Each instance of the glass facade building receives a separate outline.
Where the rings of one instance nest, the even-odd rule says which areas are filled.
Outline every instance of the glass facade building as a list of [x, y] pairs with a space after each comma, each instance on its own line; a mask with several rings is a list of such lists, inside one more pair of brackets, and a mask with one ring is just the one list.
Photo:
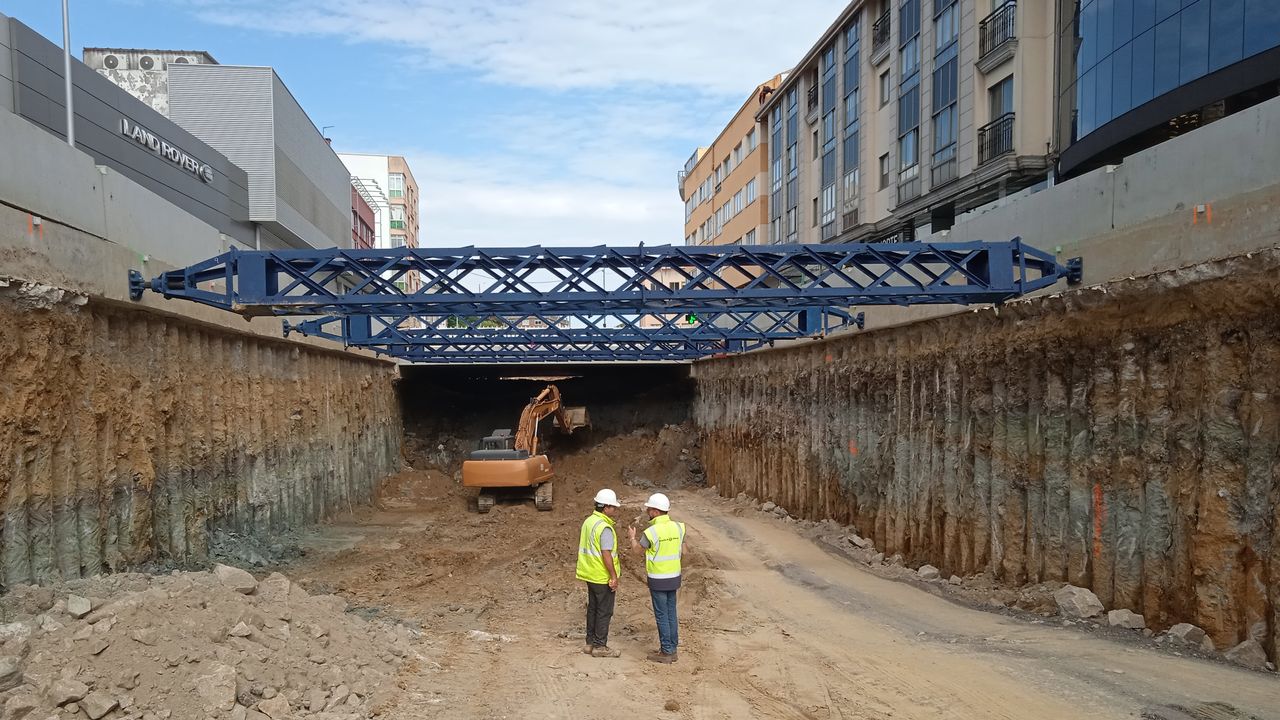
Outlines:
[[[1061, 91], [1060, 103], [1070, 103], [1074, 112], [1059, 116], [1070, 123], [1068, 142], [1084, 144], [1084, 149], [1064, 152], [1064, 164], [1079, 165], [1134, 136], [1167, 123], [1179, 114], [1192, 112], [1280, 78], [1280, 58], [1273, 57], [1280, 46], [1280, 0], [1079, 0], [1065, 4], [1075, 6], [1074, 71]], [[1072, 39], [1066, 31], [1062, 39], [1069, 43]]]

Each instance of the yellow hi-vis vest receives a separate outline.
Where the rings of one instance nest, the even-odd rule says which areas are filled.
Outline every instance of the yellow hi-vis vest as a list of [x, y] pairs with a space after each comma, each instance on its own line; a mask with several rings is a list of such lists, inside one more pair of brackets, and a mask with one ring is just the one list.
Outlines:
[[576, 574], [578, 580], [596, 584], [608, 584], [610, 577], [604, 564], [601, 546], [601, 536], [606, 528], [614, 530], [615, 543], [612, 551], [615, 575], [620, 575], [620, 563], [618, 549], [619, 542], [617, 536], [614, 521], [601, 512], [596, 511], [584, 521], [581, 528]]
[[684, 523], [673, 522], [668, 515], [658, 515], [644, 532], [649, 542], [649, 546], [646, 550], [646, 570], [648, 577], [660, 579], [678, 577], [681, 573], [681, 556], [685, 527]]

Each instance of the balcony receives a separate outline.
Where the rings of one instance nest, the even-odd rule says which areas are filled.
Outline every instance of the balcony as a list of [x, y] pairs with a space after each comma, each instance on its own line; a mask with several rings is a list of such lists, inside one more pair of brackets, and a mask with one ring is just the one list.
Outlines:
[[873, 64], [877, 62], [885, 56], [880, 53], [889, 47], [891, 36], [891, 7], [886, 7], [884, 11], [872, 25], [872, 50], [871, 54]]
[[979, 164], [983, 164], [1014, 150], [1013, 138], [1015, 114], [1011, 112], [1003, 115], [978, 130]]
[[808, 89], [806, 97], [806, 107], [807, 113], [812, 113], [818, 108], [818, 88], [816, 82]]
[[980, 22], [979, 29], [979, 58], [977, 63], [979, 70], [985, 73], [989, 72], [1013, 56], [1017, 48], [1016, 29], [1016, 1], [1008, 0]]
[[688, 170], [678, 171], [678, 190], [682, 201], [687, 200], [684, 187], [685, 181], [688, 176]]

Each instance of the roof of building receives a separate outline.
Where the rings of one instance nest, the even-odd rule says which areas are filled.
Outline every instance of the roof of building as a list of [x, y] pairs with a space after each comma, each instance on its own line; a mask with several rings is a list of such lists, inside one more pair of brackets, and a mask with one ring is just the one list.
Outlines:
[[83, 53], [95, 52], [116, 53], [144, 53], [165, 54], [188, 55], [203, 55], [213, 64], [221, 64], [208, 51], [202, 50], [167, 49], [145, 48], [121, 48], [99, 47], [84, 47]]

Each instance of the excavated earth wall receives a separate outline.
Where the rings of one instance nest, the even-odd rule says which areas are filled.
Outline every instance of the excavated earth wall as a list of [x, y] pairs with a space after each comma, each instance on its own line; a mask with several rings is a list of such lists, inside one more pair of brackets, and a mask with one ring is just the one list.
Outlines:
[[783, 350], [696, 364], [695, 420], [701, 430], [708, 481], [727, 497], [742, 492], [778, 503], [797, 516], [851, 522], [887, 554], [902, 553], [910, 564], [933, 563], [946, 575], [990, 572], [1007, 584], [1062, 580], [1094, 589], [1108, 608], [1131, 608], [1156, 628], [1187, 621], [1204, 627], [1221, 649], [1254, 635], [1274, 659], [1280, 636], [1280, 308], [1280, 253], [1270, 251], [1095, 288]]
[[79, 577], [148, 565], [192, 565], [207, 561], [211, 533], [223, 530], [262, 538], [370, 500], [381, 478], [400, 469], [401, 427], [391, 364], [230, 331], [181, 319], [94, 301], [47, 286], [0, 282], [0, 509], [0, 578], [5, 586]]

